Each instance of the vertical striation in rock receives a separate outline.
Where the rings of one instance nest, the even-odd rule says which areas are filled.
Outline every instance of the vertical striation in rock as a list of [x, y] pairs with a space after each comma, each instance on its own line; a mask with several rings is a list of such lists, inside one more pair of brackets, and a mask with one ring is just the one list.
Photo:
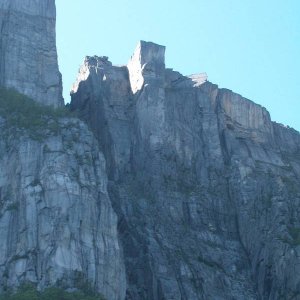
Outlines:
[[127, 66], [129, 74], [131, 89], [133, 94], [135, 94], [136, 106], [138, 107], [136, 115], [136, 121], [138, 124], [139, 134], [145, 139], [144, 146], [149, 147], [160, 147], [166, 137], [164, 136], [165, 118], [165, 109], [166, 97], [164, 85], [165, 85], [165, 47], [150, 42], [140, 41], [132, 57]]
[[61, 75], [58, 69], [55, 30], [56, 13], [54, 0], [0, 0], [0, 86], [2, 86], [15, 89], [40, 103], [57, 107], [64, 105], [62, 95], [62, 84]]
[[126, 68], [113, 66], [105, 57], [87, 57], [72, 91], [71, 109], [78, 111], [95, 133], [107, 162], [109, 183], [108, 192], [118, 216], [118, 231], [124, 253], [127, 287], [126, 299], [290, 299], [300, 297], [300, 269], [297, 263], [300, 242], [300, 179], [300, 133], [272, 122], [266, 109], [239, 95], [208, 82], [206, 74], [186, 76], [165, 67], [164, 58], [164, 47], [146, 42], [140, 42]]
[[24, 282], [31, 282], [41, 289], [51, 286], [59, 286], [65, 288], [82, 288], [90, 286], [103, 294], [106, 299], [119, 300], [125, 297], [126, 282], [123, 259], [117, 231], [117, 217], [113, 209], [107, 191], [107, 180], [105, 160], [98, 148], [97, 141], [84, 123], [75, 119], [61, 119], [55, 128], [52, 120], [49, 128], [40, 128], [34, 132], [35, 139], [28, 136], [26, 130], [8, 126], [5, 118], [0, 118], [0, 264], [0, 291], [8, 287], [16, 288]]
[[141, 90], [143, 86], [147, 84], [156, 82], [162, 84], [164, 83], [165, 57], [165, 47], [160, 45], [155, 44], [151, 42], [140, 41], [137, 46], [134, 53], [131, 58], [127, 66], [129, 73], [130, 82], [132, 91], [134, 94]]

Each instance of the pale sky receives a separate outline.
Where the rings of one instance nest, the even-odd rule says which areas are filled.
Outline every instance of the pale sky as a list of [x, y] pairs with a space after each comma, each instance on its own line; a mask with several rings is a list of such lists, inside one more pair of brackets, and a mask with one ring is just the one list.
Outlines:
[[166, 46], [166, 65], [186, 75], [202, 72], [206, 72], [210, 81], [217, 84], [222, 88], [228, 88], [267, 108], [271, 115], [272, 120], [291, 126], [300, 131], [300, 0], [188, 0], [184, 1], [154, 0], [150, 1], [140, 0], [57, 0], [57, 43], [60, 68], [63, 78], [65, 100], [69, 101], [70, 86], [75, 79], [80, 65], [86, 55], [108, 56], [113, 64], [126, 64], [139, 40], [152, 41]]

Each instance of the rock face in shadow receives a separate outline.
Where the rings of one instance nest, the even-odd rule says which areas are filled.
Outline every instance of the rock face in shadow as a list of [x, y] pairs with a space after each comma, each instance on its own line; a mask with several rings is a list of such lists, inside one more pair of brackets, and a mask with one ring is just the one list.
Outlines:
[[63, 106], [61, 74], [58, 69], [56, 45], [55, 28], [56, 13], [54, 0], [0, 0], [0, 28], [1, 32], [0, 39], [0, 86], [4, 87], [13, 88], [26, 95], [32, 98], [40, 103], [57, 107]]
[[298, 132], [272, 122], [266, 109], [239, 95], [208, 82], [206, 74], [193, 75], [188, 77], [165, 67], [164, 60], [165, 47], [141, 41], [127, 66], [114, 67], [107, 57], [86, 57], [72, 91], [71, 109], [77, 111], [94, 132], [107, 163], [108, 193], [118, 217], [118, 232], [123, 251], [127, 285], [126, 299], [298, 299], [300, 295], [300, 267], [298, 263], [300, 246], [300, 136]]

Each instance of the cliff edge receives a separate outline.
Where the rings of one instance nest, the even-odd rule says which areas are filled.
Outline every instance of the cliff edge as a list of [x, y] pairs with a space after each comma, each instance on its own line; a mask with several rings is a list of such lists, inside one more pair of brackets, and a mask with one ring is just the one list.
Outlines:
[[108, 192], [119, 221], [118, 231], [122, 246], [127, 277], [127, 299], [300, 299], [300, 269], [297, 263], [300, 244], [300, 136], [298, 132], [271, 121], [268, 111], [263, 107], [227, 89], [223, 89], [208, 81], [206, 74], [186, 76], [165, 67], [163, 46], [141, 40], [127, 66], [116, 67], [105, 57], [87, 57], [82, 66], [72, 93], [71, 109], [77, 111], [95, 133], [107, 162], [108, 182]]

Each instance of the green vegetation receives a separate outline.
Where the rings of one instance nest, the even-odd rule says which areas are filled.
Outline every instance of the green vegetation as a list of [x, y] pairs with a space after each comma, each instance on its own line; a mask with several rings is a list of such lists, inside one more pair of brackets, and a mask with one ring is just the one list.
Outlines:
[[279, 240], [290, 245], [291, 246], [295, 247], [300, 246], [300, 227], [295, 227], [292, 226], [288, 227], [288, 236], [282, 236], [278, 238]]
[[288, 230], [289, 234], [291, 237], [292, 238], [291, 243], [295, 246], [299, 246], [300, 244], [300, 228], [298, 227], [289, 227]]
[[23, 284], [18, 291], [14, 292], [10, 291], [4, 293], [0, 295], [0, 300], [105, 300], [102, 295], [90, 292], [83, 292], [79, 291], [67, 292], [62, 289], [54, 287], [48, 288], [41, 292], [37, 291], [33, 285], [29, 284]]
[[218, 263], [214, 261], [210, 261], [206, 259], [201, 255], [198, 256], [198, 261], [203, 264], [204, 264], [209, 267], [221, 270], [222, 271], [224, 271], [223, 267]]
[[266, 208], [270, 209], [272, 206], [272, 196], [271, 194], [267, 194], [262, 196], [262, 201]]
[[92, 158], [91, 156], [87, 154], [81, 155], [77, 153], [74, 154], [74, 155], [77, 161], [80, 166], [86, 165], [91, 166], [93, 162]]
[[6, 209], [7, 211], [18, 210], [19, 206], [19, 203], [18, 202], [14, 202], [10, 204], [9, 204]]
[[281, 179], [283, 183], [287, 189], [293, 196], [299, 193], [299, 185], [297, 181], [292, 177], [285, 176], [281, 176]]
[[49, 106], [41, 105], [24, 95], [10, 89], [0, 88], [0, 116], [6, 120], [6, 126], [8, 129], [15, 128], [26, 130], [31, 138], [40, 140], [47, 133], [55, 134], [59, 133], [61, 127], [59, 123], [59, 119], [65, 117], [71, 117], [72, 115], [65, 107], [61, 108], [54, 108]]

